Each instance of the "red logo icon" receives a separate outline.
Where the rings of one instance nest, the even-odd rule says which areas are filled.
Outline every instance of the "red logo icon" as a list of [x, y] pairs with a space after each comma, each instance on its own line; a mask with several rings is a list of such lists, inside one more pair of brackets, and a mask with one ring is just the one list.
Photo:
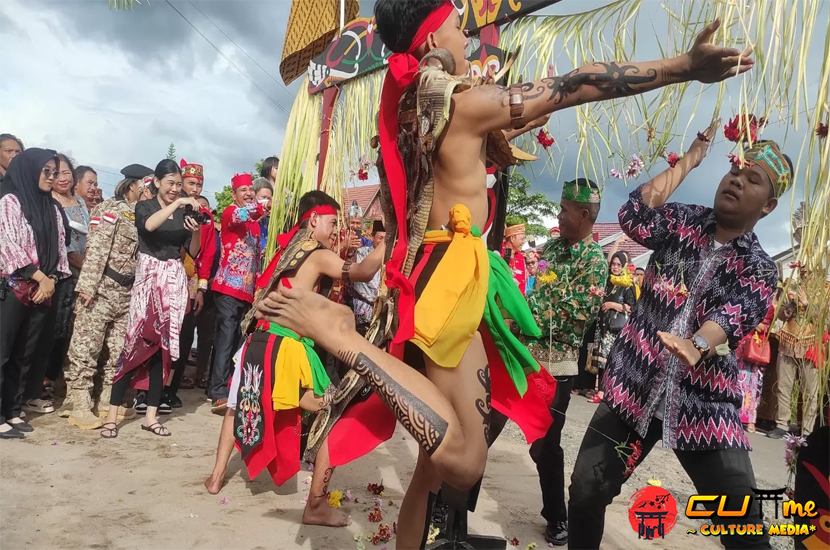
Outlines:
[[665, 537], [675, 525], [677, 518], [677, 508], [675, 499], [668, 491], [660, 487], [648, 486], [634, 493], [629, 501], [629, 521], [632, 528], [638, 535], [639, 539], [651, 540]]

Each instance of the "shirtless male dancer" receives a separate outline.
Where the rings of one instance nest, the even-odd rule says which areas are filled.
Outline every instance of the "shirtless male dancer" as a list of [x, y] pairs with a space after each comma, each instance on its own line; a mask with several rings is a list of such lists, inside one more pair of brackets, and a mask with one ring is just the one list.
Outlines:
[[[228, 405], [221, 430], [213, 473], [203, 482], [209, 493], [217, 494], [223, 486], [228, 462], [236, 440], [252, 479], [267, 467], [277, 485], [281, 485], [300, 470], [300, 437], [295, 424], [300, 418], [299, 410], [315, 412], [328, 403], [330, 381], [321, 362], [304, 333], [293, 333], [273, 321], [255, 323], [249, 314], [242, 323], [247, 342], [237, 355]], [[385, 248], [383, 242], [360, 263], [346, 262], [331, 250], [335, 244], [340, 207], [336, 200], [320, 191], [311, 191], [301, 197], [299, 203], [299, 221], [292, 230], [277, 237], [280, 248], [257, 283], [258, 290], [254, 305], [269, 291], [284, 287], [319, 293], [325, 279], [364, 282], [370, 280], [380, 268]], [[327, 442], [323, 442], [315, 464], [315, 470], [303, 519], [305, 525], [345, 526], [351, 523], [349, 515], [328, 506], [327, 489], [333, 470], [329, 467]], [[297, 387], [305, 388], [298, 398]]]
[[[369, 383], [421, 446], [418, 463], [399, 514], [397, 548], [416, 548], [423, 544], [429, 492], [436, 492], [443, 481], [462, 491], [471, 488], [484, 473], [488, 450], [486, 432], [489, 426], [490, 387], [486, 355], [481, 335], [475, 332], [455, 368], [440, 367], [424, 349], [425, 375], [358, 336], [351, 311], [313, 293], [296, 289], [281, 289], [260, 302], [256, 317], [272, 320], [310, 338], [339, 357]], [[449, 113], [430, 162], [434, 171], [434, 189], [427, 227], [458, 227], [447, 215], [466, 206], [472, 226], [484, 227], [488, 212], [487, 205], [485, 155], [488, 133], [518, 127], [545, 114], [581, 104], [639, 94], [671, 84], [694, 81], [712, 84], [752, 69], [751, 48], [743, 52], [710, 44], [721, 22], [715, 20], [700, 33], [688, 53], [672, 59], [649, 62], [595, 62], [576, 69], [567, 74], [529, 82], [508, 89], [497, 85], [475, 85], [452, 94]], [[378, 0], [375, 6], [376, 28], [383, 42], [392, 52], [380, 107], [380, 142], [383, 165], [394, 202], [396, 189], [406, 188], [406, 173], [416, 172], [402, 160], [398, 142], [398, 102], [407, 87], [416, 82], [420, 59], [438, 48], [448, 50], [454, 59], [455, 75], [461, 77], [470, 69], [465, 57], [466, 40], [458, 12], [445, 0]], [[386, 267], [386, 285], [401, 290], [400, 274], [389, 268], [395, 262], [395, 252]], [[399, 225], [397, 238], [406, 237], [405, 221]], [[407, 214], [395, 204], [400, 220]]]

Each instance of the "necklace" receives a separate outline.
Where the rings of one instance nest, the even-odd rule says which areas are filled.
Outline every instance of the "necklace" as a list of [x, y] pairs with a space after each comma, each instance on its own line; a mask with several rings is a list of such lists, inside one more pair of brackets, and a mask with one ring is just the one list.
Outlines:
[[58, 202], [64, 207], [74, 206], [77, 202], [74, 196], [67, 197], [59, 193], [53, 193], [53, 197], [57, 198]]

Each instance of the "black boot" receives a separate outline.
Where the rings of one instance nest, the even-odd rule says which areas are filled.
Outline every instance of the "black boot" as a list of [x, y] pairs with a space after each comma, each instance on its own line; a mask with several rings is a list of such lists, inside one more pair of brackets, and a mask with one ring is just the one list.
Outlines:
[[545, 540], [554, 546], [566, 546], [568, 539], [568, 525], [567, 521], [559, 521], [557, 522], [549, 522], [545, 532]]

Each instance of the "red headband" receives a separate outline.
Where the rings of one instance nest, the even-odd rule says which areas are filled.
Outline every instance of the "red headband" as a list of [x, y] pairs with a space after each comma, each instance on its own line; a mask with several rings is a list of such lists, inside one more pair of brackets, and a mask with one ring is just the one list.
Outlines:
[[276, 267], [279, 262], [282, 252], [288, 245], [299, 229], [302, 222], [311, 218], [312, 214], [316, 213], [320, 216], [329, 215], [338, 215], [338, 210], [331, 206], [324, 205], [312, 208], [303, 214], [293, 228], [287, 232], [277, 236], [278, 249], [266, 268], [257, 280], [257, 288], [263, 288], [267, 286]]
[[408, 340], [414, 333], [414, 290], [409, 280], [400, 272], [407, 251], [408, 239], [406, 223], [407, 201], [407, 182], [401, 155], [397, 146], [399, 102], [406, 88], [414, 81], [418, 71], [418, 62], [412, 54], [425, 43], [430, 33], [436, 32], [456, 9], [451, 2], [447, 1], [433, 11], [420, 26], [406, 52], [392, 54], [388, 60], [388, 69], [383, 85], [379, 116], [379, 132], [382, 159], [398, 224], [398, 232], [396, 244], [387, 266], [387, 287], [398, 288], [400, 293], [398, 304], [399, 312], [399, 330], [393, 342], [402, 342]]
[[239, 187], [246, 186], [252, 186], [252, 178], [251, 174], [245, 173], [243, 174], [236, 174], [232, 179], [232, 189], [236, 191]]

